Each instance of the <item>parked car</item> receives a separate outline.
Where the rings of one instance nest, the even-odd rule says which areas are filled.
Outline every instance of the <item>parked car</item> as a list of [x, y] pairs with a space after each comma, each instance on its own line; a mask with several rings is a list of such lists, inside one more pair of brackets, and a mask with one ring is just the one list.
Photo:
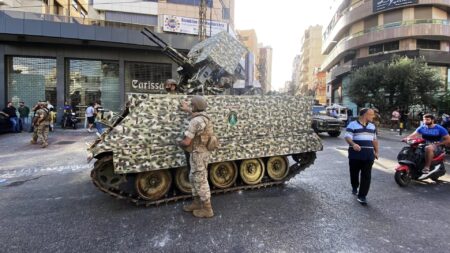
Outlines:
[[7, 133], [11, 131], [11, 124], [8, 117], [2, 114], [0, 114], [0, 133]]
[[313, 113], [312, 126], [313, 130], [317, 133], [326, 132], [332, 137], [337, 137], [340, 135], [341, 131], [341, 120], [335, 118], [327, 115], [326, 109], [324, 106], [318, 105], [314, 105], [313, 108]]

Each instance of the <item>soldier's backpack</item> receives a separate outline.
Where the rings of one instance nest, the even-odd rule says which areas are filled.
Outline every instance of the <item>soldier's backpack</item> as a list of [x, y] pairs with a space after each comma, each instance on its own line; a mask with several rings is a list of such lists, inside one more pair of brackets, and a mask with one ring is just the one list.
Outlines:
[[213, 130], [213, 125], [211, 122], [210, 118], [205, 115], [200, 114], [193, 117], [203, 116], [203, 118], [207, 119], [205, 129], [201, 135], [200, 134], [201, 142], [204, 144], [208, 151], [212, 151], [217, 150], [220, 144], [218, 139]]

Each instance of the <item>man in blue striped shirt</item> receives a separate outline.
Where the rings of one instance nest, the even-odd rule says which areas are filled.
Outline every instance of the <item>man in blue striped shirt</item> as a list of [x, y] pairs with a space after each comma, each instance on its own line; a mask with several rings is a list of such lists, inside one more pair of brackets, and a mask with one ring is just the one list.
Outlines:
[[349, 145], [348, 154], [352, 189], [352, 193], [358, 196], [357, 200], [363, 205], [367, 204], [366, 197], [370, 187], [372, 166], [375, 159], [378, 159], [378, 151], [377, 130], [374, 124], [371, 122], [375, 115], [372, 109], [364, 108], [359, 111], [359, 119], [349, 123], [346, 130], [345, 139]]

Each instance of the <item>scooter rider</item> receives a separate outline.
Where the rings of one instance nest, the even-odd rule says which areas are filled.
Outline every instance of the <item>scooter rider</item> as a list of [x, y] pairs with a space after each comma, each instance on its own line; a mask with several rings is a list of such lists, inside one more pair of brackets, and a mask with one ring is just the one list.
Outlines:
[[426, 142], [428, 144], [425, 148], [425, 165], [422, 171], [423, 174], [419, 177], [419, 180], [425, 179], [438, 170], [438, 167], [432, 171], [429, 169], [431, 165], [432, 160], [434, 156], [441, 153], [443, 145], [450, 145], [450, 137], [447, 130], [441, 126], [434, 123], [434, 116], [431, 114], [425, 114], [423, 117], [423, 124], [419, 127], [413, 133], [406, 137], [408, 139], [417, 137], [420, 135]]

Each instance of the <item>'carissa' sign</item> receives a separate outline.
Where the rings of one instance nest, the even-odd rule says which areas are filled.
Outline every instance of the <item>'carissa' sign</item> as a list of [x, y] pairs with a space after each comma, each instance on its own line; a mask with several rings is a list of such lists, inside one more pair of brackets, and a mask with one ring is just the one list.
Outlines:
[[373, 0], [373, 12], [377, 12], [381, 11], [398, 7], [406, 5], [417, 4], [418, 2], [418, 0]]
[[164, 90], [164, 84], [162, 83], [148, 81], [132, 80], [131, 85], [133, 92], [137, 92], [150, 93], [158, 92], [158, 93]]

